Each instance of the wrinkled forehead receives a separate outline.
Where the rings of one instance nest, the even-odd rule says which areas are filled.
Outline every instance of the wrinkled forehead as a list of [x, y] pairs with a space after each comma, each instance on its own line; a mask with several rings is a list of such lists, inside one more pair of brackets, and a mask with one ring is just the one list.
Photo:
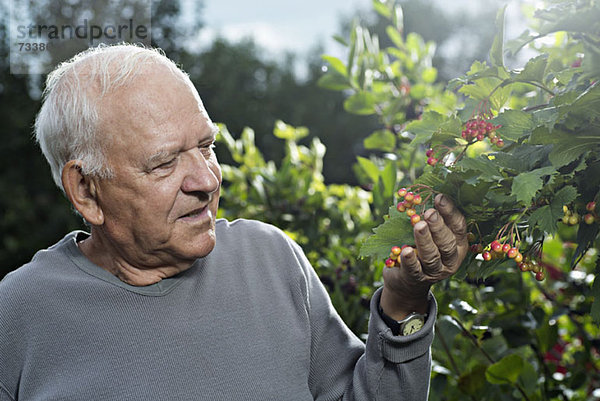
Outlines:
[[160, 65], [140, 69], [136, 75], [131, 78], [129, 82], [107, 93], [101, 98], [98, 109], [99, 115], [99, 122], [98, 129], [102, 136], [113, 139], [127, 137], [135, 137], [140, 140], [148, 140], [150, 136], [168, 137], [169, 133], [180, 132], [199, 132], [210, 134], [213, 130], [213, 125], [204, 108], [195, 88], [184, 74], [180, 74]]

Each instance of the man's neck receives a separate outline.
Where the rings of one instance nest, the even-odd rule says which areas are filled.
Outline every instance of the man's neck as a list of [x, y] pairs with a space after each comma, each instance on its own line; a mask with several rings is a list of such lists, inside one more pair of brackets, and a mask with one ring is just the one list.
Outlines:
[[130, 285], [137, 286], [146, 286], [154, 284], [188, 269], [192, 265], [186, 263], [181, 265], [171, 266], [139, 267], [127, 262], [126, 260], [108, 247], [103, 245], [103, 242], [94, 237], [92, 232], [91, 236], [77, 243], [80, 250], [90, 261], [111, 273], [124, 282]]

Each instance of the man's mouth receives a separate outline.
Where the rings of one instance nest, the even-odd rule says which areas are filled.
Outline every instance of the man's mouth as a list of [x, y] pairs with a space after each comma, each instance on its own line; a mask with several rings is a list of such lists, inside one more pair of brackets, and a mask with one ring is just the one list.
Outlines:
[[185, 214], [180, 217], [182, 219], [192, 219], [201, 216], [206, 215], [208, 211], [208, 205], [205, 206], [201, 208], [195, 209]]

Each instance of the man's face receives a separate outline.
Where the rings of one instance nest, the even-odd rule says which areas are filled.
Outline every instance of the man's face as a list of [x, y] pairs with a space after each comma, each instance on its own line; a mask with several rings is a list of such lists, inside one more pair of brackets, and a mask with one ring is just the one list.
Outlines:
[[116, 250], [127, 263], [137, 267], [150, 267], [190, 263], [197, 258], [207, 255], [215, 246], [215, 222], [221, 185], [221, 171], [212, 148], [216, 133], [216, 129], [199, 100], [194, 90], [163, 66], [154, 66], [143, 71], [132, 83], [104, 97], [100, 110], [100, 133], [108, 138], [107, 159], [115, 174], [113, 179], [98, 180], [98, 201], [104, 215], [104, 224], [98, 228], [102, 238], [111, 249]]

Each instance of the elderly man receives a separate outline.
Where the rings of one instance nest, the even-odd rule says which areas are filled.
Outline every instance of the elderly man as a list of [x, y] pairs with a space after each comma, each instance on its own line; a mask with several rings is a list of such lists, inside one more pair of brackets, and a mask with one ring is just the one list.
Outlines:
[[10, 274], [0, 283], [0, 400], [362, 400], [426, 400], [430, 370], [430, 349], [437, 306], [429, 291], [431, 284], [454, 273], [466, 254], [465, 221], [448, 199], [439, 195], [436, 204], [414, 228], [420, 258], [409, 247], [402, 252], [403, 268], [385, 269], [385, 284], [372, 299], [368, 342], [363, 345], [336, 314], [324, 289], [300, 248], [276, 228], [256, 221], [239, 220], [231, 222], [216, 219], [222, 175], [212, 147], [217, 131], [188, 77], [158, 51], [127, 45], [93, 48], [60, 65], [48, 78], [43, 105], [36, 121], [36, 135], [57, 184], [90, 227], [90, 232], [74, 231], [52, 247], [37, 253], [31, 262]]

